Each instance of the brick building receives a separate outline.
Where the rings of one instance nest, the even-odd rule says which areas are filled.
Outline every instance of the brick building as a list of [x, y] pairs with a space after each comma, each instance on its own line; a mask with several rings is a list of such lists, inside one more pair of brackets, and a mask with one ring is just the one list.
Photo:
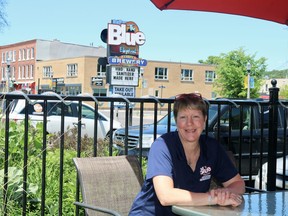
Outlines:
[[[61, 42], [58, 40], [49, 41], [45, 40], [34, 39], [34, 40], [19, 42], [18, 43], [0, 46], [0, 54], [1, 52], [0, 61], [0, 78], [1, 80], [0, 91], [5, 92], [15, 90], [21, 90], [30, 93], [34, 94], [38, 92], [38, 78], [43, 76], [43, 72], [40, 76], [38, 75], [39, 69], [37, 66], [37, 62], [60, 59], [63, 58], [72, 58], [80, 56], [88, 55], [101, 57], [106, 56], [106, 49], [103, 47], [99, 47], [85, 46]], [[49, 75], [53, 77], [53, 73]]]

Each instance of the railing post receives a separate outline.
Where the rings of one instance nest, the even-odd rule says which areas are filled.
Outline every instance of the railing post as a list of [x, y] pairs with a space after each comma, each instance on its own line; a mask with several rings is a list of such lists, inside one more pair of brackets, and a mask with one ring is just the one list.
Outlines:
[[132, 126], [133, 112], [133, 108], [130, 107], [129, 110], [129, 126]]
[[272, 86], [269, 90], [269, 97], [270, 95], [269, 104], [269, 133], [268, 154], [268, 163], [267, 190], [270, 191], [275, 191], [276, 189], [276, 166], [277, 146], [277, 140], [278, 120], [278, 100], [279, 88], [276, 87], [277, 82], [274, 78], [271, 82]]

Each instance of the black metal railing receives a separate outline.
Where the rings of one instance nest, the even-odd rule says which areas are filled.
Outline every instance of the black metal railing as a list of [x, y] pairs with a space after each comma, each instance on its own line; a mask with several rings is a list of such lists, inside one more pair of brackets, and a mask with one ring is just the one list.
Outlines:
[[[67, 186], [71, 172], [67, 174], [67, 163], [72, 163], [72, 159], [67, 161], [67, 142], [75, 142], [73, 157], [87, 156], [86, 145], [86, 138], [82, 132], [84, 123], [83, 103], [88, 103], [94, 108], [93, 125], [94, 134], [91, 139], [91, 148], [90, 156], [101, 156], [101, 145], [98, 135], [98, 130], [101, 130], [101, 125], [97, 124], [100, 119], [99, 111], [106, 110], [110, 119], [109, 126], [109, 132], [105, 140], [108, 146], [106, 154], [111, 155], [115, 154], [113, 135], [114, 123], [115, 118], [118, 114], [115, 104], [121, 103], [125, 114], [123, 119], [124, 137], [123, 151], [125, 155], [130, 153], [129, 140], [129, 130], [137, 110], [139, 121], [139, 133], [134, 140], [138, 145], [138, 152], [141, 165], [144, 150], [142, 146], [145, 133], [144, 122], [147, 111], [152, 112], [153, 137], [156, 138], [160, 132], [157, 126], [159, 118], [159, 112], [167, 112], [167, 128], [165, 132], [172, 130], [172, 106], [175, 99], [152, 98], [136, 98], [108, 97], [95, 97], [87, 95], [77, 96], [65, 96], [48, 93], [40, 95], [27, 95], [17, 92], [0, 95], [3, 107], [1, 121], [1, 158], [0, 168], [3, 172], [0, 183], [2, 182], [1, 194], [2, 202], [0, 214], [8, 215], [11, 210], [9, 205], [12, 198], [10, 184], [15, 176], [9, 174], [16, 162], [12, 159], [20, 161], [21, 167], [17, 167], [21, 172], [21, 185], [17, 188], [17, 192], [21, 191], [18, 200], [22, 215], [28, 215], [37, 208], [41, 215], [51, 215], [55, 214], [62, 215], [67, 215], [67, 199], [72, 202], [81, 198], [75, 174], [70, 182], [75, 181], [75, 194], [67, 198]], [[205, 133], [216, 138], [228, 150], [233, 152], [239, 172], [245, 179], [248, 186], [253, 187], [256, 174], [260, 178], [259, 189], [262, 189], [262, 180], [267, 173], [263, 173], [262, 166], [268, 160], [266, 190], [272, 191], [278, 189], [276, 178], [282, 175], [283, 182], [280, 188], [285, 189], [285, 183], [287, 179], [285, 175], [286, 166], [286, 160], [282, 160], [283, 173], [276, 173], [276, 158], [287, 156], [287, 102], [278, 100], [278, 89], [274, 81], [270, 90], [270, 100], [240, 100], [224, 99], [208, 100], [209, 106], [215, 108], [216, 115], [207, 122]], [[57, 202], [52, 205], [47, 198], [50, 185], [56, 183], [50, 181], [51, 173], [47, 173], [49, 166], [47, 157], [52, 157], [48, 150], [57, 148], [57, 175], [56, 179], [58, 187], [56, 192]], [[33, 151], [32, 144], [41, 146], [36, 158], [42, 163], [38, 171], [42, 173], [39, 178], [38, 196], [31, 199], [29, 192], [31, 188], [30, 181], [33, 170], [35, 163], [29, 160]], [[57, 141], [52, 142], [47, 126], [51, 120], [49, 116], [49, 105], [50, 101], [57, 101], [61, 111], [59, 115], [60, 121], [60, 131], [54, 137]], [[72, 141], [68, 139], [65, 123], [67, 119], [65, 108], [65, 102], [76, 101], [77, 118], [76, 130], [71, 129], [73, 136]], [[43, 101], [41, 113], [34, 113], [42, 123], [41, 129], [40, 144], [35, 132], [31, 133], [31, 115], [28, 107], [36, 105], [35, 101]], [[11, 118], [11, 112], [16, 100], [24, 100], [25, 104], [23, 114], [24, 118], [20, 121], [17, 115]], [[21, 121], [24, 129], [17, 136], [23, 135], [21, 145], [14, 141], [15, 128], [12, 128], [15, 120], [19, 125]], [[79, 215], [79, 209], [73, 206], [73, 214]], [[20, 126], [16, 128], [20, 130]]]

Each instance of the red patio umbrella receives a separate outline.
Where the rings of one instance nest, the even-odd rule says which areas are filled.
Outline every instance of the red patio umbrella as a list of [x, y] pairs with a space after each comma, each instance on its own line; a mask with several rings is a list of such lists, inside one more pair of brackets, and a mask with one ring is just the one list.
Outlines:
[[288, 0], [150, 0], [158, 9], [163, 10], [175, 9], [176, 10], [190, 10], [199, 11], [214, 12], [245, 16], [250, 17], [271, 21], [283, 24], [288, 25]]

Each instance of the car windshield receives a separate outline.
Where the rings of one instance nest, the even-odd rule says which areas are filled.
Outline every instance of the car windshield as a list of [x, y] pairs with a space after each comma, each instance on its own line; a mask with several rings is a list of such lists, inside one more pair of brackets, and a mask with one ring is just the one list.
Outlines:
[[[95, 111], [89, 107], [85, 105], [83, 105], [82, 108], [82, 117], [88, 119], [94, 119], [95, 117]], [[103, 115], [98, 112], [98, 120], [105, 121], [107, 121]]]
[[217, 117], [218, 111], [218, 106], [215, 104], [213, 104], [209, 106], [208, 115], [208, 124], [210, 124], [210, 121], [215, 118], [216, 115]]
[[[218, 110], [217, 109], [217, 105], [215, 104], [211, 104], [213, 105], [210, 105], [208, 113], [209, 118], [208, 123], [210, 123], [210, 122], [217, 114]], [[168, 125], [168, 113], [167, 115], [163, 117], [163, 118], [158, 121], [158, 125]], [[172, 110], [171, 115], [170, 122], [171, 120], [171, 126], [176, 126], [176, 123], [174, 117], [173, 111]]]

